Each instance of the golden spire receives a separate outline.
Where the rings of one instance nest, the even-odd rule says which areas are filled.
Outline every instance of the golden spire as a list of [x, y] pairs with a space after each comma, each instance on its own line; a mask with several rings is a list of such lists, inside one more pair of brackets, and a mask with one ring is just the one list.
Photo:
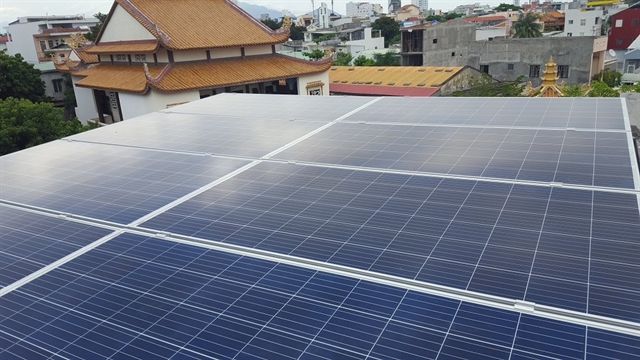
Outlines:
[[543, 86], [553, 86], [557, 85], [557, 81], [559, 78], [557, 75], [557, 64], [553, 60], [552, 55], [549, 60], [545, 65], [544, 75], [541, 78]]

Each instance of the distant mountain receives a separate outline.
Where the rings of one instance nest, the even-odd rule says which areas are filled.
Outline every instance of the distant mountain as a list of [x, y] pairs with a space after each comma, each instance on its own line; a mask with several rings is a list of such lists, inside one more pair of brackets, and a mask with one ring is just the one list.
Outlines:
[[264, 6], [256, 5], [243, 2], [238, 2], [238, 4], [242, 9], [246, 11], [254, 17], [260, 19], [262, 14], [268, 14], [272, 18], [282, 18], [282, 12], [277, 10], [271, 9]]

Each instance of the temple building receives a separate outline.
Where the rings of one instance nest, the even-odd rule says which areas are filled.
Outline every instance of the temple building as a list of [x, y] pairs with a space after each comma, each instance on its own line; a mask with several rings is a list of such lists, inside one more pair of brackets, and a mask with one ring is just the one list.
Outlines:
[[277, 54], [274, 46], [289, 40], [290, 20], [286, 18], [281, 29], [271, 30], [229, 0], [194, 0], [190, 1], [160, 0], [116, 0], [94, 44], [75, 48], [64, 63], [58, 61], [56, 68], [71, 73], [78, 106], [76, 112], [82, 123], [91, 120], [106, 123], [117, 122], [176, 105], [224, 92], [314, 95], [329, 95], [328, 71], [331, 66], [331, 57], [313, 62]]

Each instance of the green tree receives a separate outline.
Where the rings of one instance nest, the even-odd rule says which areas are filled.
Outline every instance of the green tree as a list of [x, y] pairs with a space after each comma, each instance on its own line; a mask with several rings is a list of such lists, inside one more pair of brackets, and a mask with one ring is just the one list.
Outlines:
[[34, 101], [47, 101], [45, 94], [45, 84], [41, 78], [41, 71], [34, 68], [33, 64], [26, 63], [20, 54], [13, 56], [8, 55], [5, 50], [0, 51], [0, 99], [4, 99], [11, 97], [28, 99]]
[[333, 65], [340, 66], [346, 66], [350, 65], [352, 60], [353, 60], [353, 56], [350, 53], [346, 52], [339, 52], [336, 54], [336, 58], [333, 62]]
[[400, 62], [399, 60], [393, 52], [387, 51], [389, 52], [383, 53], [374, 53], [373, 56], [373, 66], [400, 66]]
[[376, 30], [380, 30], [381, 34], [385, 40], [385, 47], [388, 47], [392, 40], [396, 35], [400, 34], [399, 26], [397, 22], [391, 17], [381, 17], [374, 21], [371, 27]]
[[72, 79], [70, 73], [63, 74], [64, 86], [64, 109], [65, 119], [69, 120], [75, 117], [75, 109], [77, 105]]
[[0, 156], [16, 151], [78, 133], [89, 129], [89, 126], [84, 126], [76, 119], [70, 121], [63, 118], [63, 110], [55, 107], [50, 103], [35, 103], [25, 99], [8, 98], [0, 100]]
[[621, 83], [622, 74], [617, 71], [612, 71], [608, 69], [604, 69], [604, 70], [597, 74], [592, 77], [592, 80], [595, 80], [603, 82], [608, 86], [612, 88], [620, 85]]
[[567, 97], [581, 97], [585, 96], [585, 91], [582, 86], [578, 85], [574, 85], [570, 86], [566, 86], [562, 89], [562, 93]]
[[464, 14], [453, 12], [448, 12], [450, 13], [446, 13], [444, 18], [445, 20], [445, 21], [457, 18], [461, 18], [465, 15]]
[[336, 34], [334, 33], [330, 33], [332, 34], [324, 34], [318, 37], [313, 40], [316, 44], [318, 44], [324, 41], [337, 39], [336, 38]]
[[90, 28], [90, 32], [84, 35], [86, 39], [92, 42], [96, 40], [99, 33], [108, 15], [109, 14], [104, 14], [100, 12], [97, 13], [92, 16], [97, 19], [98, 19], [98, 23]]
[[307, 30], [305, 26], [300, 26], [292, 25], [290, 29], [290, 39], [293, 40], [303, 40], [304, 38], [304, 32], [308, 31]]
[[514, 82], [494, 82], [492, 78], [486, 74], [481, 77], [474, 77], [469, 80], [469, 89], [452, 93], [452, 96], [461, 97], [516, 97], [521, 95], [526, 85], [524, 81], [524, 76], [519, 76]]
[[264, 24], [272, 30], [276, 30], [280, 28], [281, 27], [281, 23], [274, 19], [269, 19], [271, 18], [263, 20], [262, 21], [263, 25]]
[[514, 38], [531, 38], [542, 37], [543, 24], [537, 22], [541, 16], [532, 12], [528, 12], [517, 21], [513, 26], [512, 32]]
[[315, 49], [309, 52], [303, 52], [302, 55], [314, 61], [317, 61], [323, 58], [325, 54], [324, 51], [317, 49]]
[[353, 60], [353, 65], [356, 66], [372, 66], [373, 64], [373, 60], [368, 58], [364, 55], [360, 55]]
[[619, 87], [621, 88], [619, 89], [621, 93], [628, 93], [632, 92], [636, 93], [640, 93], [640, 83], [638, 83], [634, 85], [626, 84], [625, 84]]
[[597, 80], [595, 80], [590, 83], [591, 89], [588, 94], [589, 97], [619, 97], [620, 95], [619, 91], [613, 89], [604, 82]]
[[518, 11], [523, 10], [523, 8], [512, 4], [501, 3], [501, 4], [494, 8], [494, 11], [499, 12], [514, 11]]

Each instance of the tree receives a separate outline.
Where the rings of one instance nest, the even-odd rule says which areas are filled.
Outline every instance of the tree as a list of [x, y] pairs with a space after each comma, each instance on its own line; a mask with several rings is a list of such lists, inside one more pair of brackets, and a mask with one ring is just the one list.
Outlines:
[[48, 99], [45, 95], [45, 84], [41, 77], [41, 71], [35, 69], [33, 65], [26, 62], [19, 53], [14, 56], [8, 55], [5, 50], [0, 52], [0, 99], [4, 99], [11, 97], [28, 99], [34, 101], [47, 101]]
[[640, 93], [640, 83], [638, 83], [634, 85], [629, 84], [625, 84], [621, 86], [620, 87], [620, 92], [623, 93], [632, 93], [630, 92], [636, 93]]
[[324, 51], [317, 49], [315, 49], [309, 52], [303, 52], [302, 55], [312, 60], [317, 61], [323, 58], [325, 55]]
[[617, 71], [612, 71], [608, 69], [604, 69], [604, 70], [597, 74], [592, 77], [592, 80], [595, 80], [603, 82], [608, 86], [612, 88], [620, 85], [621, 83], [622, 74]]
[[35, 103], [25, 99], [8, 98], [0, 101], [0, 156], [16, 151], [78, 133], [89, 129], [89, 126], [84, 126], [76, 119], [70, 121], [64, 120], [62, 109], [54, 107], [51, 103]]
[[501, 4], [494, 8], [494, 11], [498, 12], [515, 11], [519, 11], [523, 10], [523, 8], [512, 4], [501, 3]]
[[360, 55], [353, 60], [353, 65], [356, 66], [369, 66], [373, 65], [373, 60], [368, 58], [364, 55]]
[[71, 75], [68, 73], [63, 74], [64, 86], [64, 111], [65, 119], [68, 120], [72, 119], [76, 116], [75, 113], [75, 109], [77, 105], [72, 79]]
[[100, 12], [97, 13], [92, 16], [98, 19], [98, 23], [90, 28], [90, 29], [89, 33], [85, 34], [85, 38], [90, 41], [93, 42], [97, 39], [98, 34], [99, 34], [104, 23], [108, 15]]
[[274, 19], [269, 19], [271, 18], [263, 20], [262, 21], [263, 25], [264, 24], [272, 30], [276, 30], [280, 28], [281, 27], [281, 23]]
[[450, 12], [445, 14], [445, 21], [457, 18], [461, 18], [465, 15], [461, 13], [451, 12]]
[[333, 40], [336, 38], [336, 34], [335, 33], [332, 33], [328, 34], [324, 34], [318, 37], [313, 40], [316, 44], [320, 44], [321, 42], [329, 40]]
[[616, 90], [610, 87], [604, 82], [597, 80], [591, 81], [591, 89], [588, 94], [589, 97], [619, 97], [620, 93]]
[[300, 26], [292, 25], [290, 29], [290, 39], [293, 40], [303, 40], [304, 38], [304, 32], [308, 31], [307, 30], [305, 26]]
[[372, 28], [376, 30], [380, 30], [381, 34], [385, 40], [385, 47], [388, 47], [392, 40], [396, 35], [400, 34], [399, 26], [397, 22], [393, 18], [389, 17], [381, 17], [374, 21]]
[[339, 52], [336, 54], [336, 58], [333, 62], [333, 65], [340, 66], [350, 66], [352, 59], [353, 61], [353, 57], [350, 53], [346, 52]]
[[570, 86], [566, 86], [562, 89], [562, 93], [567, 97], [581, 97], [585, 96], [585, 91], [582, 86], [578, 85], [574, 85]]
[[383, 54], [381, 53], [374, 53], [373, 56], [373, 66], [400, 66], [400, 62], [393, 52], [389, 51]]
[[543, 24], [537, 22], [541, 16], [532, 12], [528, 12], [517, 21], [513, 26], [512, 32], [514, 33], [513, 38], [531, 38], [542, 37]]
[[494, 82], [492, 78], [486, 74], [481, 77], [472, 77], [469, 82], [469, 90], [452, 92], [452, 96], [461, 97], [516, 97], [521, 95], [526, 85], [524, 82], [524, 76], [519, 76], [514, 82]]

